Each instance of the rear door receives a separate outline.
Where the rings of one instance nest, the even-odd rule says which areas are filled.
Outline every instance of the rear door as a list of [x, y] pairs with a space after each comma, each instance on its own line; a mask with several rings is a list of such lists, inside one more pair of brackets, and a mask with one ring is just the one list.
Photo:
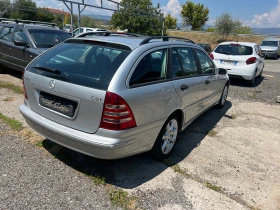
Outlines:
[[203, 104], [204, 96], [205, 82], [206, 78], [202, 76], [198, 66], [195, 58], [193, 49], [189, 47], [173, 47], [171, 51], [171, 74], [170, 76], [172, 80], [172, 84], [174, 87], [181, 100], [183, 105], [183, 109], [185, 117], [185, 122], [187, 122], [194, 118], [197, 115], [204, 109]]

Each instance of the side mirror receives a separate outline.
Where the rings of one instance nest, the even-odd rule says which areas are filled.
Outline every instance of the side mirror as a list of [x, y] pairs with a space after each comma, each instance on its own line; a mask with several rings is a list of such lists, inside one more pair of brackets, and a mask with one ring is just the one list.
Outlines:
[[27, 42], [23, 41], [14, 41], [14, 43], [16, 46], [20, 46], [27, 47], [28, 46]]
[[227, 70], [222, 68], [219, 68], [218, 70], [218, 74], [221, 75], [226, 75], [227, 74]]

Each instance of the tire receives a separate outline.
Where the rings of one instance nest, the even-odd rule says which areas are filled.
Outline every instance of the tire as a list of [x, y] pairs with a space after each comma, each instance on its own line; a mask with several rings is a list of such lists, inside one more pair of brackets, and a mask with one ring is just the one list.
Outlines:
[[255, 74], [254, 74], [252, 79], [247, 81], [247, 84], [250, 86], [254, 86], [256, 75], [256, 71]]
[[259, 75], [258, 74], [258, 78], [262, 77], [262, 72], [263, 74], [264, 65]]
[[229, 85], [227, 83], [224, 88], [218, 104], [217, 103], [217, 108], [221, 108], [220, 109], [224, 107], [228, 94]]
[[159, 134], [151, 151], [150, 150], [150, 154], [154, 159], [158, 160], [162, 160], [165, 159], [170, 155], [174, 148], [177, 138], [179, 131], [179, 124], [178, 117], [175, 115], [171, 115], [165, 123], [162, 128]]

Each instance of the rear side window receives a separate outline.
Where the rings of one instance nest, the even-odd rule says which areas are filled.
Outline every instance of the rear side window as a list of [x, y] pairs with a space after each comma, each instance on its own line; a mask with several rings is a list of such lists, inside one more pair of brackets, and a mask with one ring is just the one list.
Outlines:
[[112, 78], [118, 68], [130, 52], [120, 49], [112, 48], [109, 46], [103, 46], [90, 44], [72, 43], [64, 43], [49, 51], [33, 61], [28, 67], [27, 70], [37, 74], [64, 81], [75, 84], [103, 90], [107, 90], [107, 89]]
[[14, 29], [13, 27], [3, 27], [3, 28], [0, 35], [0, 39], [6, 40], [7, 41], [11, 41], [12, 39], [12, 33]]
[[249, 46], [247, 46], [236, 44], [222, 44], [224, 45], [219, 45], [215, 50], [216, 53], [231, 55], [252, 55], [253, 51], [253, 48]]
[[153, 82], [165, 79], [166, 78], [167, 50], [168, 49], [161, 49], [163, 50], [158, 50], [148, 54], [142, 59], [136, 68], [130, 80], [130, 84], [131, 86], [145, 83]]

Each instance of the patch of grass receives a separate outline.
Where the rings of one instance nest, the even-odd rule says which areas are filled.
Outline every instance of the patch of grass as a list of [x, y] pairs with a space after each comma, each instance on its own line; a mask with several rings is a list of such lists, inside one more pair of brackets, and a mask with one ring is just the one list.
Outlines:
[[162, 162], [165, 166], [170, 167], [174, 165], [174, 163], [172, 161], [167, 158], [167, 159], [162, 160]]
[[43, 141], [38, 141], [38, 143], [37, 141], [35, 145], [38, 147], [42, 148], [43, 146]]
[[210, 131], [206, 134], [211, 137], [215, 137], [218, 133], [217, 131], [213, 130]]
[[14, 119], [12, 119], [6, 116], [1, 113], [0, 114], [0, 119], [1, 119], [15, 131], [20, 131], [24, 128], [23, 127], [22, 123]]
[[185, 175], [185, 171], [183, 169], [182, 170], [178, 164], [175, 165], [171, 168], [176, 172], [180, 174], [181, 174]]
[[262, 93], [264, 91], [258, 90], [254, 90], [255, 93]]
[[231, 119], [236, 119], [238, 117], [234, 114], [232, 114], [231, 117]]
[[111, 188], [109, 192], [109, 196], [111, 201], [113, 204], [121, 207], [125, 209], [134, 209], [134, 207], [133, 206], [136, 200], [136, 198], [134, 197], [130, 197], [128, 193], [121, 189], [117, 189]]
[[218, 186], [216, 186], [207, 181], [207, 182], [204, 183], [204, 185], [208, 188], [213, 190], [217, 192], [222, 192], [222, 188]]
[[11, 83], [5, 82], [0, 82], [0, 88], [5, 88], [9, 89], [15, 93], [19, 94], [23, 94], [24, 92], [22, 87], [20, 86], [15, 85]]
[[107, 180], [103, 177], [95, 176], [90, 176], [90, 177], [95, 185], [105, 185], [106, 181]]
[[9, 98], [6, 98], [2, 101], [9, 102], [16, 100], [15, 99], [11, 97], [7, 97]]

